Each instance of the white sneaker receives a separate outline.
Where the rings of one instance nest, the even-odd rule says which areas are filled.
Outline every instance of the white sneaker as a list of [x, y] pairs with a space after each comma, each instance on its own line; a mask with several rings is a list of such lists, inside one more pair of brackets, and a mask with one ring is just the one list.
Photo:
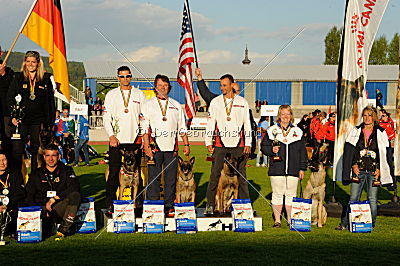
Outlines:
[[265, 168], [266, 166], [266, 164], [262, 164], [261, 166]]
[[260, 167], [260, 164], [258, 163], [256, 163], [256, 167]]

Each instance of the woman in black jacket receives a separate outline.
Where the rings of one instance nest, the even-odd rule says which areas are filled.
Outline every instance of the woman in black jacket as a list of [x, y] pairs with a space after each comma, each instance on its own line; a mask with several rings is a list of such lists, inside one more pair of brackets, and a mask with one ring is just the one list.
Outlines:
[[55, 118], [55, 107], [54, 90], [52, 74], [45, 72], [42, 60], [39, 53], [35, 51], [28, 51], [25, 55], [20, 74], [16, 73], [10, 87], [8, 94], [8, 104], [11, 111], [16, 102], [16, 96], [20, 94], [21, 100], [20, 105], [25, 108], [25, 114], [20, 122], [15, 118], [11, 119], [14, 126], [20, 125], [22, 141], [13, 140], [13, 156], [18, 166], [22, 165], [22, 156], [25, 144], [30, 140], [30, 153], [32, 154], [31, 163], [31, 169], [36, 171], [37, 165], [37, 154], [39, 146], [39, 134], [41, 125], [46, 126], [53, 125]]
[[[359, 201], [361, 197], [362, 192], [365, 184], [367, 190], [370, 206], [372, 218], [372, 226], [375, 226], [377, 215], [377, 197], [379, 186], [389, 186], [393, 184], [393, 178], [392, 151], [390, 147], [390, 143], [386, 132], [383, 128], [379, 126], [379, 122], [376, 107], [368, 106], [363, 109], [362, 114], [363, 122], [352, 130], [346, 140], [344, 148], [343, 163], [343, 172], [342, 177], [344, 186], [351, 183], [351, 190], [350, 201]], [[335, 230], [344, 230], [348, 228], [349, 222], [347, 212], [342, 218], [341, 224]]]
[[272, 189], [272, 205], [275, 221], [273, 227], [281, 228], [281, 213], [283, 205], [283, 196], [285, 196], [285, 206], [290, 224], [290, 218], [292, 202], [293, 197], [296, 197], [297, 192], [298, 180], [304, 178], [304, 174], [307, 168], [307, 155], [305, 143], [302, 130], [293, 124], [293, 111], [289, 105], [280, 105], [278, 112], [276, 124], [268, 128], [267, 133], [262, 140], [261, 149], [264, 154], [270, 156], [268, 175], [270, 176]]

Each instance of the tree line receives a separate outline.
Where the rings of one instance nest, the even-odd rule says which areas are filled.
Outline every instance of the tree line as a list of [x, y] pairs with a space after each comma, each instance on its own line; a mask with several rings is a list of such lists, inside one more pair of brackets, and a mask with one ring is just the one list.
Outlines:
[[[392, 39], [389, 42], [385, 35], [381, 35], [375, 39], [372, 47], [369, 59], [369, 64], [374, 65], [399, 65], [399, 33], [395, 33]], [[330, 29], [325, 38], [325, 58], [324, 65], [337, 65], [339, 59], [340, 45], [342, 36], [343, 28], [339, 28], [335, 26]]]

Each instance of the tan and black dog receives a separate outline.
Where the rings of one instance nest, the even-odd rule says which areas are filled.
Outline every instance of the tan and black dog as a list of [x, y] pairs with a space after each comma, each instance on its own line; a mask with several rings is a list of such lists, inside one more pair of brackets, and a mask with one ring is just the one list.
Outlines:
[[194, 179], [193, 166], [195, 162], [195, 157], [190, 158], [190, 160], [183, 160], [179, 155], [178, 160], [178, 170], [176, 186], [176, 202], [178, 203], [191, 202], [195, 202], [196, 190], [196, 183]]
[[[138, 156], [139, 150], [131, 151], [121, 150], [123, 157], [123, 161], [119, 175], [119, 184], [120, 182], [118, 197], [119, 200], [122, 200], [125, 187], [131, 189], [131, 199], [134, 200], [136, 199], [138, 193], [140, 178], [140, 166], [136, 158]], [[106, 182], [108, 180], [109, 170], [108, 166], [105, 173]], [[136, 207], [136, 200], [135, 205]]]
[[325, 191], [326, 185], [325, 180], [326, 174], [325, 165], [327, 158], [328, 145], [325, 143], [318, 147], [318, 151], [314, 157], [311, 161], [309, 165], [310, 170], [312, 171], [304, 192], [304, 199], [312, 199], [312, 215], [311, 220], [313, 225], [317, 224], [318, 227], [322, 227], [326, 223], [327, 217], [327, 213], [326, 209], [323, 204], [325, 197]]
[[233, 158], [230, 153], [225, 156], [225, 162], [219, 179], [215, 201], [215, 210], [213, 211], [220, 213], [220, 214], [229, 213], [232, 202], [232, 199], [238, 199], [238, 189], [239, 185], [238, 176], [237, 170], [241, 159]]

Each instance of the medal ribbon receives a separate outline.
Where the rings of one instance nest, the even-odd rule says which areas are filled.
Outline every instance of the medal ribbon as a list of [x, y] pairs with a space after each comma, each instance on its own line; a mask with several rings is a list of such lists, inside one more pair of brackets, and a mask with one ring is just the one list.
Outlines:
[[230, 106], [228, 107], [225, 97], [223, 97], [224, 102], [225, 106], [226, 113], [229, 118], [230, 116], [233, 105], [233, 99], [234, 99], [233, 97], [230, 103]]
[[287, 130], [286, 130], [280, 125], [281, 130], [284, 137], [287, 137], [291, 130], [291, 126], [289, 125]]
[[0, 182], [3, 186], [3, 188], [8, 188], [9, 186], [8, 182], [9, 178], [9, 174], [8, 173], [6, 181], [4, 183], [0, 178]]
[[166, 117], [166, 115], [168, 104], [168, 100], [166, 100], [166, 102], [165, 109], [162, 108], [162, 105], [160, 99], [156, 96], [158, 103], [162, 113], [163, 117]]
[[36, 75], [35, 77], [32, 81], [32, 79], [30, 79], [30, 95], [34, 95], [36, 82]]
[[130, 87], [128, 95], [128, 99], [125, 98], [124, 94], [122, 89], [120, 89], [124, 104], [125, 108], [127, 109], [128, 107], [131, 94], [131, 87]]

